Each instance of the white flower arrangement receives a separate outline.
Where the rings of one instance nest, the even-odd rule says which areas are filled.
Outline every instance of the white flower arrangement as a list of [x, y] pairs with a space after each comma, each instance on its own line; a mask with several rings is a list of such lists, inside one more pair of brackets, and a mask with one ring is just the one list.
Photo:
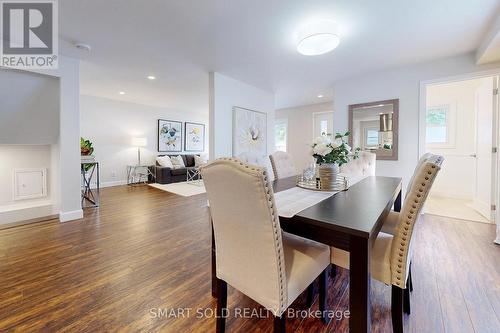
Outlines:
[[312, 155], [316, 160], [318, 164], [336, 164], [340, 166], [348, 162], [351, 158], [355, 159], [358, 158], [358, 153], [360, 149], [358, 148], [351, 155], [352, 148], [346, 143], [346, 139], [349, 135], [349, 131], [344, 134], [337, 133], [332, 141], [331, 135], [317, 137], [312, 144]]

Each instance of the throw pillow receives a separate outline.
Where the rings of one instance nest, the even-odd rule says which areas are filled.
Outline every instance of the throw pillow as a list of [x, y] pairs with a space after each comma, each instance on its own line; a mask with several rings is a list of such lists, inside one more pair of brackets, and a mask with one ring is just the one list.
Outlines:
[[184, 168], [185, 166], [184, 162], [182, 158], [183, 157], [179, 155], [177, 156], [172, 156], [171, 159], [172, 164], [174, 169]]
[[164, 167], [173, 168], [173, 165], [171, 160], [169, 156], [158, 156], [156, 159], [156, 160], [160, 166]]
[[204, 165], [207, 164], [207, 160], [202, 156], [195, 155], [194, 157], [195, 163], [195, 167], [199, 167]]

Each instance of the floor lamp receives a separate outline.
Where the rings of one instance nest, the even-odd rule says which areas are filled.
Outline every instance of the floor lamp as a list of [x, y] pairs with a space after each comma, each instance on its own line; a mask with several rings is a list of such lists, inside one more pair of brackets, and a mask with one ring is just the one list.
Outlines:
[[141, 147], [146, 147], [147, 145], [147, 138], [145, 137], [136, 137], [132, 138], [132, 145], [138, 148], [138, 164], [140, 167], [141, 163], [141, 158], [140, 151]]

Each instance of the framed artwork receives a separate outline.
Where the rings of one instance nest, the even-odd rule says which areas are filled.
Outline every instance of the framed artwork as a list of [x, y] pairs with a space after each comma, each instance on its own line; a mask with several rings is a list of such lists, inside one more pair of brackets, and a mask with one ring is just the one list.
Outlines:
[[244, 153], [251, 153], [259, 156], [263, 156], [267, 155], [267, 114], [262, 112], [237, 107], [233, 107], [233, 141], [232, 148], [233, 156], [236, 157]]
[[185, 151], [194, 152], [203, 152], [205, 147], [204, 148], [205, 140], [205, 125], [203, 124], [189, 122], [185, 122]]
[[158, 152], [182, 152], [182, 122], [158, 119]]

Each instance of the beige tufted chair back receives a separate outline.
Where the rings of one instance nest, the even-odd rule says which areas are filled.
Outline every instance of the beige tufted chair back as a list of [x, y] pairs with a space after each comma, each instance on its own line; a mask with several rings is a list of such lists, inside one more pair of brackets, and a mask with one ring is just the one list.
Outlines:
[[431, 153], [427, 153], [423, 155], [422, 155], [418, 162], [413, 174], [408, 184], [406, 192], [406, 196], [407, 196], [409, 192], [414, 181], [415, 176], [416, 172], [421, 166], [423, 163], [433, 156], [433, 154]]
[[399, 220], [392, 244], [391, 255], [391, 275], [392, 284], [405, 290], [411, 257], [412, 239], [415, 224], [436, 177], [441, 168], [443, 157], [441, 156], [429, 154], [426, 158], [420, 161], [416, 169], [412, 178], [412, 182], [410, 186], [401, 211], [399, 214]]
[[223, 158], [215, 161], [201, 168], [203, 178], [210, 204], [210, 210], [213, 223], [216, 251], [216, 274], [219, 279], [223, 280], [246, 295], [280, 316], [287, 307], [287, 287], [281, 229], [274, 201], [274, 195], [265, 168], [246, 164], [237, 159]]
[[340, 167], [340, 172], [348, 175], [355, 178], [363, 178], [369, 176], [375, 176], [376, 164], [376, 154], [368, 152], [359, 152], [359, 159], [353, 159], [348, 162]]
[[297, 175], [297, 170], [293, 162], [291, 157], [288, 153], [280, 151], [275, 152], [268, 157], [270, 158], [275, 177], [276, 179], [280, 179], [289, 177]]

